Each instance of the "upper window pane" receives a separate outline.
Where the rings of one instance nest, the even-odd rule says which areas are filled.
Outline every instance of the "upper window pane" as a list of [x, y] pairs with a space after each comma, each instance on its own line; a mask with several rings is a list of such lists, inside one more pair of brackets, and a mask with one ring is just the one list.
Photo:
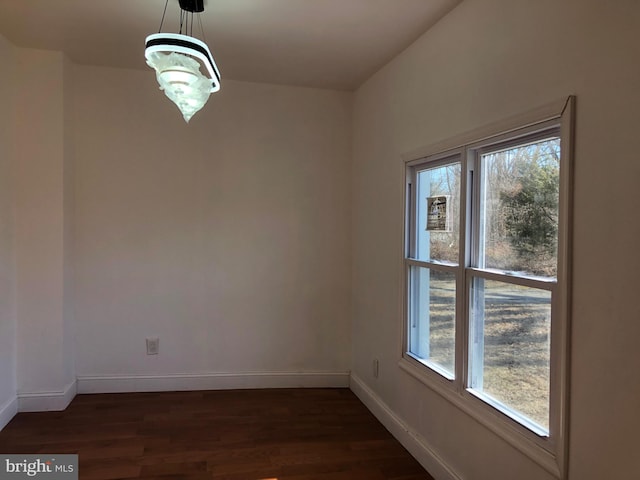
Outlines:
[[522, 275], [550, 277], [557, 277], [557, 263], [560, 139], [556, 137], [515, 147], [486, 153], [481, 156], [482, 179], [480, 213], [480, 238], [478, 266], [484, 268], [497, 269]]
[[460, 162], [417, 171], [416, 179], [416, 219], [415, 258], [426, 261], [434, 261], [454, 264], [458, 263], [460, 184], [460, 175], [461, 169]]

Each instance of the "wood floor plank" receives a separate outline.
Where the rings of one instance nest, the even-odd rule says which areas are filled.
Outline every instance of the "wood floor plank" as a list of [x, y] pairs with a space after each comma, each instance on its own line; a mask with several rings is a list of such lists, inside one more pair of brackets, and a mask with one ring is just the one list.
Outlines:
[[74, 453], [79, 455], [79, 478], [89, 480], [132, 479], [251, 480], [434, 480], [389, 433], [348, 389], [272, 389], [268, 390], [245, 390], [78, 395], [64, 412], [19, 413], [0, 434], [0, 453]]

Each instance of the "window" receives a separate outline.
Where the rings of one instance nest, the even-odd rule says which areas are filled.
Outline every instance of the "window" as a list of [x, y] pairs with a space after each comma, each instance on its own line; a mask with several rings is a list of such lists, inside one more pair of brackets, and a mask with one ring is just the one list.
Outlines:
[[454, 378], [456, 298], [458, 261], [460, 187], [461, 165], [458, 157], [452, 157], [433, 166], [430, 162], [412, 168], [414, 180], [410, 185], [415, 187], [415, 195], [412, 201], [416, 215], [412, 218], [415, 235], [411, 235], [413, 257], [409, 262], [411, 297], [409, 339], [409, 352], [448, 378]]
[[571, 132], [570, 111], [574, 99], [570, 98], [555, 115], [492, 135], [477, 135], [483, 139], [407, 162], [405, 247], [406, 305], [402, 366], [504, 437], [560, 477], [564, 467], [562, 446], [565, 442], [568, 317], [568, 266]]

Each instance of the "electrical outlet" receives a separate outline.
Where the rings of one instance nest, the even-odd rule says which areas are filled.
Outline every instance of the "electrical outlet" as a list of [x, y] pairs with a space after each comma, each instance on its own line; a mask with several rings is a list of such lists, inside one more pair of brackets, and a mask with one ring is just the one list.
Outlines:
[[378, 359], [374, 359], [373, 362], [373, 377], [377, 379], [379, 375], [379, 363]]
[[155, 337], [150, 337], [152, 338], [146, 338], [146, 351], [147, 355], [157, 355], [159, 352], [159, 338]]

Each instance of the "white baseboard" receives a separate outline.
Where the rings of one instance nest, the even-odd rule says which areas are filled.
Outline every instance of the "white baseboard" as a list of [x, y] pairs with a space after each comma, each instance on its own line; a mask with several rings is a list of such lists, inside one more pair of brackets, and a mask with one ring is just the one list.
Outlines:
[[350, 372], [262, 372], [258, 373], [218, 373], [196, 374], [146, 375], [78, 375], [78, 393], [82, 394], [95, 393], [109, 393], [173, 391], [216, 390], [270, 388], [322, 388], [349, 387]]
[[73, 399], [77, 392], [77, 383], [75, 379], [61, 391], [47, 392], [26, 392], [18, 394], [18, 412], [24, 412], [60, 411], [65, 409]]
[[462, 480], [459, 476], [452, 470], [429, 444], [427, 440], [408, 425], [390, 409], [388, 405], [359, 378], [352, 374], [350, 385], [351, 389], [375, 416], [436, 480]]
[[0, 431], [5, 427], [18, 412], [18, 398], [15, 396], [0, 406]]

